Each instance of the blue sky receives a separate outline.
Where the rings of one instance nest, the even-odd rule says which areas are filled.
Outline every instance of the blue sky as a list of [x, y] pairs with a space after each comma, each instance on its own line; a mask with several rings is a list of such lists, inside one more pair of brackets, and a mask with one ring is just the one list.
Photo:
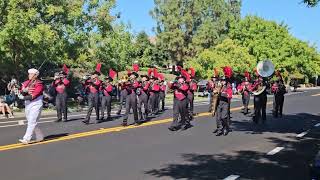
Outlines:
[[[320, 51], [320, 6], [313, 8], [308, 8], [300, 2], [303, 0], [243, 0], [242, 5], [242, 16], [251, 15], [256, 15], [264, 18], [268, 20], [273, 20], [279, 22], [283, 22], [288, 25], [290, 33], [296, 37], [305, 41], [307, 41], [311, 44], [315, 44]], [[152, 27], [155, 27], [155, 22], [148, 13], [154, 7], [153, 0], [117, 0], [117, 4], [116, 11], [121, 13], [121, 21], [131, 24], [131, 31], [134, 33], [144, 30], [150, 35], [153, 35]]]

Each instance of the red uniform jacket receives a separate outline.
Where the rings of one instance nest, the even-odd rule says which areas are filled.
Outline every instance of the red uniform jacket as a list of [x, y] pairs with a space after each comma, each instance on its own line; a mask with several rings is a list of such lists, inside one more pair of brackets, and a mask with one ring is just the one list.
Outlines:
[[229, 103], [232, 97], [233, 91], [232, 93], [232, 88], [229, 86], [224, 86], [221, 91], [221, 96], [220, 100], [225, 101], [227, 100]]
[[94, 94], [99, 92], [100, 88], [101, 88], [101, 84], [102, 84], [101, 80], [98, 79], [94, 80], [96, 79], [90, 80], [92, 79], [86, 81], [86, 86], [90, 93], [94, 93]]
[[244, 89], [245, 87], [245, 82], [243, 82], [239, 85], [238, 85], [237, 89], [239, 90], [237, 91], [241, 91], [243, 95], [247, 96], [247, 94], [248, 96], [250, 92], [252, 88], [252, 87], [251, 83], [248, 83], [247, 88], [248, 89]]
[[152, 94], [156, 93], [160, 91], [160, 87], [159, 84], [155, 83], [154, 83], [151, 85], [150, 94]]
[[111, 91], [112, 93], [113, 88], [112, 84], [108, 84], [104, 87], [100, 86], [102, 87], [101, 90], [102, 90], [104, 95], [107, 96], [111, 96]]
[[174, 89], [174, 97], [180, 101], [184, 100], [187, 96], [187, 93], [189, 89], [189, 85], [185, 83], [184, 83], [180, 85], [176, 84], [171, 85], [171, 88]]
[[55, 87], [56, 92], [60, 94], [64, 93], [65, 91], [65, 89], [68, 85], [69, 87], [70, 81], [66, 78], [62, 79], [64, 80], [59, 79], [55, 80], [52, 84], [53, 87]]
[[32, 82], [31, 80], [28, 80], [22, 83], [21, 91], [23, 92], [24, 89], [28, 89], [28, 95], [31, 95], [32, 96], [32, 100], [33, 100], [42, 95], [44, 90], [44, 87], [42, 81], [38, 80], [36, 80]]
[[161, 92], [165, 92], [167, 88], [167, 86], [163, 84], [163, 85], [160, 86], [160, 90]]
[[190, 87], [188, 93], [193, 94], [196, 90], [197, 92], [197, 87], [198, 87], [196, 83], [195, 82], [191, 82], [189, 83]]

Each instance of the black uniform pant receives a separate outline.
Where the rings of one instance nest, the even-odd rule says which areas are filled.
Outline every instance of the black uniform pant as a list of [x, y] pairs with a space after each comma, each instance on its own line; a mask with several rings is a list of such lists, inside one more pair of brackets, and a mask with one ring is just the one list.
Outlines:
[[138, 119], [137, 102], [137, 95], [134, 93], [130, 93], [132, 94], [127, 95], [126, 100], [126, 110], [123, 121], [125, 123], [127, 123], [127, 120], [129, 116], [130, 110], [132, 107], [134, 118], [135, 123], [138, 123], [139, 122]]
[[188, 93], [187, 97], [189, 102], [188, 103], [188, 109], [191, 115], [192, 113], [193, 115], [194, 105], [194, 93]]
[[253, 121], [256, 123], [258, 123], [261, 118], [263, 122], [266, 120], [266, 112], [267, 96], [263, 94], [262, 95], [254, 96], [254, 114]]
[[216, 115], [216, 122], [217, 128], [219, 132], [223, 131], [224, 129], [229, 130], [229, 117], [228, 113], [229, 105], [228, 101], [219, 101], [217, 106]]
[[[139, 119], [142, 120], [146, 120], [148, 113], [148, 95], [144, 93], [142, 93], [142, 94], [138, 96], [138, 107]], [[142, 112], [142, 107], [144, 108], [144, 112]]]
[[153, 114], [157, 114], [158, 112], [158, 106], [159, 102], [158, 104], [159, 98], [159, 93], [151, 93], [150, 97], [149, 98], [149, 107], [151, 111]]
[[162, 108], [161, 109], [161, 111], [164, 111], [165, 107], [165, 92], [160, 92], [159, 95], [159, 104], [161, 103], [161, 107], [160, 105], [158, 106]]
[[[187, 110], [188, 99], [186, 98], [182, 100], [179, 100], [175, 98], [174, 100], [173, 107], [173, 121], [171, 125], [172, 128], [179, 128], [187, 123], [187, 118], [188, 108]], [[179, 118], [180, 116], [180, 120], [179, 122]]]
[[62, 120], [62, 115], [63, 113], [63, 118], [66, 122], [67, 118], [67, 96], [66, 92], [62, 93], [58, 93], [56, 96], [55, 102], [56, 106], [57, 113], [57, 117], [59, 121]]
[[282, 116], [283, 107], [284, 101], [284, 96], [282, 95], [274, 95], [273, 104], [273, 115], [276, 117], [278, 117], [278, 115]]
[[128, 94], [128, 93], [126, 89], [122, 90], [121, 89], [120, 95], [120, 99], [119, 103], [120, 101], [119, 108], [118, 112], [120, 113], [122, 109], [123, 103], [125, 100], [126, 102], [126, 98]]
[[243, 113], [244, 112], [246, 115], [248, 112], [248, 107], [250, 100], [250, 94], [245, 94], [247, 95], [243, 94], [242, 95], [242, 101], [244, 109]]
[[98, 92], [96, 93], [89, 93], [88, 98], [88, 110], [86, 118], [86, 121], [88, 122], [90, 121], [90, 117], [93, 109], [94, 107], [96, 115], [96, 120], [99, 120], [99, 94]]
[[101, 99], [101, 116], [102, 120], [104, 118], [105, 110], [106, 108], [107, 110], [107, 116], [109, 119], [111, 112], [111, 107], [112, 97], [110, 96], [102, 96]]

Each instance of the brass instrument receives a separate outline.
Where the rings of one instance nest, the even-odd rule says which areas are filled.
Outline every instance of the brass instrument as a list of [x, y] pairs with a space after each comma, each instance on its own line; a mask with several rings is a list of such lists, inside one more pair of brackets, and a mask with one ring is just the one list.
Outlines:
[[[274, 67], [273, 63], [269, 60], [264, 60], [266, 61], [260, 61], [257, 65], [257, 72], [260, 76], [265, 77], [270, 77], [274, 72]], [[266, 90], [266, 86], [262, 84], [264, 83], [261, 80], [257, 86], [256, 90], [252, 92], [255, 96], [259, 95], [265, 91]]]
[[215, 84], [215, 88], [214, 88], [212, 93], [211, 96], [211, 110], [210, 110], [212, 114], [212, 116], [216, 116], [215, 115], [217, 108], [219, 97], [220, 97], [223, 86], [220, 82], [216, 82]]
[[125, 76], [122, 76], [118, 82], [120, 84], [125, 83], [129, 81], [129, 79], [128, 75], [123, 75]]

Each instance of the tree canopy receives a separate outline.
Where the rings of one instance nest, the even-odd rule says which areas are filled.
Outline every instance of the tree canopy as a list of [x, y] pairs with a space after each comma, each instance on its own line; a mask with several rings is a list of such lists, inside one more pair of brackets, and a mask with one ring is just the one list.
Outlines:
[[157, 43], [167, 52], [174, 63], [180, 63], [192, 57], [194, 57], [201, 51], [216, 45], [224, 39], [228, 32], [229, 24], [233, 21], [240, 18], [240, 2], [235, 0], [231, 1], [219, 0], [215, 1], [209, 0], [196, 0], [192, 1], [188, 0], [178, 0], [174, 1], [162, 0], [154, 0], [155, 7], [151, 12], [152, 17], [156, 20], [157, 24], [155, 29], [157, 34]]

